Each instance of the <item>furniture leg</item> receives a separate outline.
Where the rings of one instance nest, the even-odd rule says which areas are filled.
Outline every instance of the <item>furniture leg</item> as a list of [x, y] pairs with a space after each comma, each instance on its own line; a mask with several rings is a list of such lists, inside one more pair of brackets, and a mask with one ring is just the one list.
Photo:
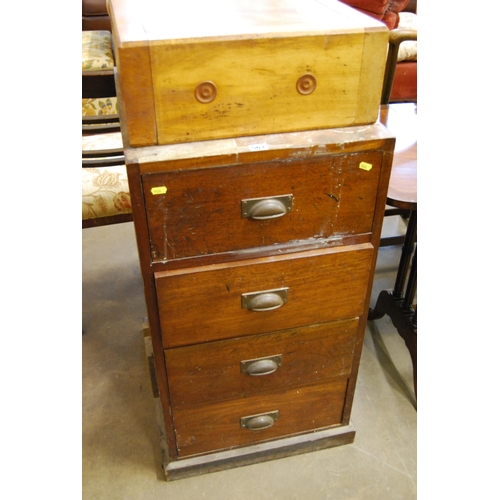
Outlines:
[[406, 279], [411, 258], [416, 240], [417, 226], [417, 214], [416, 210], [412, 210], [410, 215], [405, 241], [402, 247], [402, 254], [396, 279], [393, 293], [395, 297], [402, 298], [403, 296], [403, 290]]
[[411, 357], [413, 368], [413, 377], [415, 396], [417, 393], [417, 338], [416, 315], [416, 310], [409, 313], [404, 311], [402, 305], [402, 300], [397, 298], [389, 291], [382, 291], [379, 295], [376, 306], [374, 310], [376, 314], [381, 314], [377, 317], [373, 318], [369, 315], [369, 319], [378, 319], [386, 314], [390, 317], [393, 324], [396, 329], [405, 342]]
[[[413, 251], [416, 244], [416, 229], [417, 213], [415, 209], [411, 213], [404, 245], [396, 279], [395, 290], [391, 291], [382, 291], [379, 295], [375, 308], [370, 310], [368, 320], [381, 319], [386, 314], [390, 317], [395, 328], [403, 339], [411, 357], [413, 368], [413, 379], [415, 395], [417, 397], [417, 322], [416, 311], [413, 307], [417, 284], [417, 250]], [[404, 296], [403, 291], [407, 275], [408, 279]]]
[[417, 250], [415, 247], [415, 250], [412, 261], [411, 267], [404, 299], [402, 307], [405, 312], [409, 313], [413, 312], [413, 302], [415, 297], [417, 284]]

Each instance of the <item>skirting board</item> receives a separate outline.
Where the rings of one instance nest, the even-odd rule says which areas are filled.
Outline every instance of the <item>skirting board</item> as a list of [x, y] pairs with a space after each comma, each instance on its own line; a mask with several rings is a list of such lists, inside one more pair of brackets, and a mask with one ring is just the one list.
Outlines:
[[349, 444], [354, 441], [355, 429], [349, 425], [300, 435], [236, 449], [218, 452], [198, 457], [180, 460], [163, 465], [167, 481], [195, 476], [206, 473], [219, 471], [287, 457], [342, 445]]

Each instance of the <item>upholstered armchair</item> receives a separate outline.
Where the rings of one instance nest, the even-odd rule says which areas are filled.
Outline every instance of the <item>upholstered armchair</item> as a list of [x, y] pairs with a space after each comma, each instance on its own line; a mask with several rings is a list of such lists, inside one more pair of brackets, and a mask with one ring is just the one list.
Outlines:
[[[417, 24], [417, 0], [338, 0], [360, 11], [385, 23], [391, 32], [391, 39], [398, 48], [395, 54], [397, 61], [390, 95], [383, 97], [382, 102], [417, 102], [417, 44], [416, 40]], [[405, 41], [401, 41], [404, 37]]]

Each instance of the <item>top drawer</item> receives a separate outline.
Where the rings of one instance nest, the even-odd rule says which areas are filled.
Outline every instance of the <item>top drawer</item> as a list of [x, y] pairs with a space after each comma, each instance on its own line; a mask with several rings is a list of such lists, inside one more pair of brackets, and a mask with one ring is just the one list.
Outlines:
[[110, 15], [112, 19], [118, 78], [122, 98], [121, 107], [131, 147], [156, 145], [271, 133], [348, 126], [375, 122], [378, 114], [389, 31], [384, 25], [334, 0], [313, 1], [309, 0], [213, 0], [209, 2], [183, 2], [110, 0]]
[[382, 150], [368, 152], [235, 165], [200, 169], [177, 170], [143, 175], [144, 196], [148, 221], [152, 261], [159, 261], [226, 252], [303, 240], [369, 233], [372, 229], [383, 156]]

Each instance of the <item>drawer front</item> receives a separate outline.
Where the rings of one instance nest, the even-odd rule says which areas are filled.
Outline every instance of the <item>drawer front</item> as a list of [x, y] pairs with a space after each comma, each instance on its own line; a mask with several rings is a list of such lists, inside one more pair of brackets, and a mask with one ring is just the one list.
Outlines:
[[163, 342], [166, 348], [239, 337], [251, 334], [265, 333], [360, 316], [363, 312], [373, 255], [373, 248], [370, 243], [296, 253], [283, 256], [262, 258], [188, 269], [155, 273], [158, 306]]
[[[173, 410], [173, 417], [175, 426], [178, 454], [180, 458], [198, 454], [240, 446], [253, 444], [271, 439], [287, 436], [320, 428], [341, 424], [347, 383], [347, 378], [341, 378], [322, 384], [292, 389], [287, 391], [200, 406], [196, 409], [190, 408]], [[267, 428], [255, 428], [272, 424]], [[256, 420], [250, 421], [257, 416]]]
[[273, 334], [268, 334], [166, 350], [165, 356], [169, 382], [171, 403], [174, 409], [195, 404], [246, 397], [267, 392], [287, 389], [293, 386], [308, 385], [316, 382], [350, 374], [356, 339], [358, 319], [348, 320], [306, 327]]
[[[238, 136], [251, 135], [372, 123], [377, 120], [386, 49], [386, 34], [382, 31], [372, 34], [369, 45], [363, 32], [326, 36], [291, 37], [268, 39], [239, 40], [236, 44], [223, 41], [193, 44], [156, 44], [151, 47], [151, 66], [154, 94], [158, 144], [169, 144]], [[368, 49], [374, 59], [365, 58]], [[370, 73], [371, 79], [369, 85], [365, 73]]]
[[300, 240], [306, 240], [371, 232], [383, 155], [381, 151], [365, 152], [296, 160], [177, 171], [143, 175], [144, 192], [150, 238], [152, 261], [159, 261], [232, 251]]

